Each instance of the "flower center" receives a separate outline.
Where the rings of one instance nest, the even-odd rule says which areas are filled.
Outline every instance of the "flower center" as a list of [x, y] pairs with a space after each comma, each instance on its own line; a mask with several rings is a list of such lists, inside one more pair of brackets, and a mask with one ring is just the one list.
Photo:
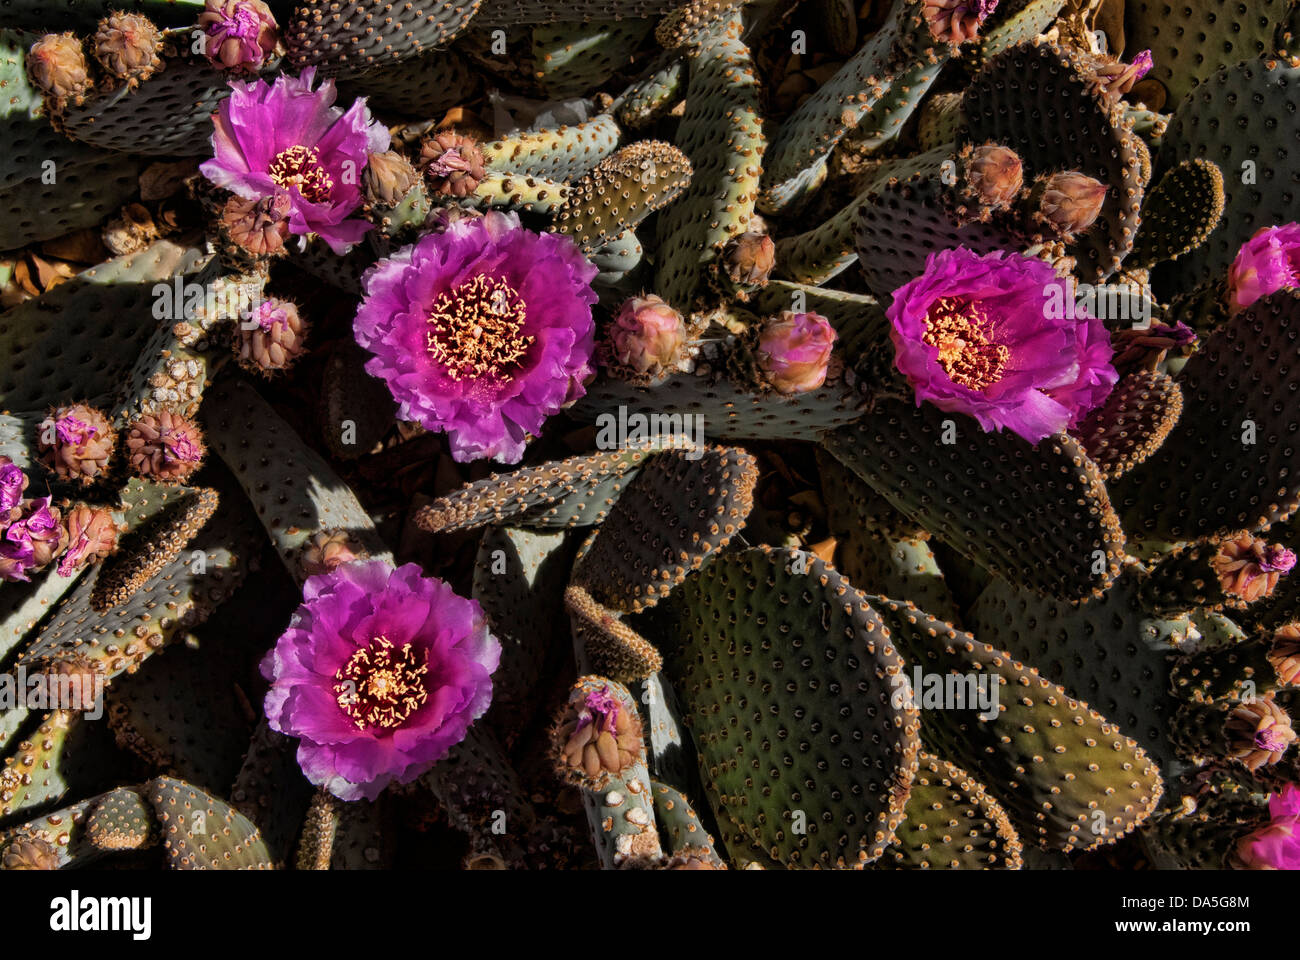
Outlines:
[[938, 361], [953, 382], [974, 390], [983, 390], [1000, 379], [1010, 353], [1006, 346], [993, 342], [990, 338], [992, 322], [977, 305], [951, 298], [941, 298], [933, 304], [925, 320], [924, 342], [938, 348]]
[[297, 187], [303, 198], [312, 203], [326, 202], [331, 198], [334, 182], [321, 163], [316, 148], [299, 145], [282, 150], [272, 161], [267, 171], [274, 183], [283, 188]]
[[239, 39], [255, 39], [261, 28], [261, 22], [255, 13], [245, 7], [241, 6], [236, 9], [233, 17], [229, 18], [222, 24], [229, 35]]
[[345, 665], [336, 672], [333, 689], [339, 704], [361, 731], [371, 726], [391, 729], [398, 726], [427, 701], [428, 695], [424, 678], [429, 669], [421, 652], [409, 643], [397, 648], [383, 635], [374, 638], [370, 646], [356, 651]]
[[69, 414], [57, 420], [55, 426], [57, 438], [61, 443], [75, 445], [85, 444], [98, 431], [73, 415]]
[[525, 318], [525, 305], [518, 292], [503, 280], [476, 275], [473, 279], [440, 296], [434, 304], [428, 319], [431, 329], [427, 334], [427, 350], [430, 356], [444, 367], [451, 378], [459, 382], [463, 378], [489, 376], [507, 380], [535, 338], [522, 334]]
[[197, 462], [201, 457], [201, 452], [192, 439], [184, 433], [171, 432], [164, 438], [163, 447], [164, 462]]

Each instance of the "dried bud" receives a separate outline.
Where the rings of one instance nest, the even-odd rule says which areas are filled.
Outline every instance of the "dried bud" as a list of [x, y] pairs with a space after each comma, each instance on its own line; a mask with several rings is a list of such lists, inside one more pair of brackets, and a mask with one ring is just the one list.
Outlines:
[[1196, 333], [1179, 320], [1174, 326], [1152, 322], [1148, 328], [1128, 328], [1112, 332], [1111, 339], [1115, 354], [1111, 364], [1123, 375], [1131, 370], [1139, 369], [1154, 370], [1170, 350], [1181, 350], [1194, 344], [1198, 339]]
[[76, 570], [106, 557], [116, 548], [118, 529], [111, 512], [105, 508], [94, 508], [84, 504], [77, 504], [67, 511], [63, 523], [68, 546], [57, 567], [58, 575], [69, 578]]
[[270, 58], [278, 41], [278, 26], [269, 7], [260, 0], [206, 0], [204, 12], [198, 17], [198, 27], [206, 33], [205, 54], [211, 62], [227, 69], [254, 72]]
[[589, 682], [579, 681], [562, 711], [552, 735], [558, 770], [562, 778], [591, 788], [603, 786], [610, 776], [618, 776], [643, 756], [644, 747], [641, 721], [635, 710], [625, 709], [607, 684], [597, 689]]
[[1009, 148], [994, 144], [987, 144], [975, 148], [969, 162], [966, 178], [968, 186], [976, 195], [983, 206], [994, 209], [1003, 209], [1010, 205], [1023, 187], [1023, 164], [1018, 154]]
[[1279, 544], [1270, 545], [1246, 532], [1223, 542], [1215, 556], [1210, 559], [1210, 564], [1218, 577], [1224, 594], [1237, 599], [1243, 604], [1249, 604], [1272, 593], [1280, 579], [1291, 571], [1296, 561], [1296, 554]]
[[299, 561], [299, 566], [304, 577], [327, 574], [340, 565], [369, 558], [369, 553], [345, 531], [319, 531], [304, 545]]
[[658, 296], [647, 295], [642, 297], [633, 297], [624, 302], [608, 330], [604, 353], [607, 365], [628, 376], [653, 379], [675, 368], [686, 340], [686, 329], [681, 315]]
[[136, 13], [115, 12], [100, 21], [94, 40], [94, 55], [106, 72], [133, 85], [151, 76], [163, 63], [158, 54], [162, 49], [161, 32], [147, 17]]
[[1272, 694], [1249, 703], [1242, 703], [1232, 710], [1224, 724], [1224, 730], [1228, 743], [1228, 756], [1241, 762], [1252, 772], [1263, 766], [1278, 763], [1296, 737], [1287, 713], [1274, 702]]
[[183, 416], [166, 410], [156, 415], [148, 414], [129, 426], [126, 439], [130, 467], [136, 475], [166, 483], [182, 482], [199, 468], [206, 453], [200, 429]]
[[236, 196], [230, 198], [224, 205], [221, 216], [222, 229], [234, 243], [255, 256], [265, 256], [280, 253], [290, 232], [289, 220], [291, 201], [287, 195], [279, 193], [272, 197], [252, 201]]
[[267, 298], [245, 314], [236, 334], [239, 361], [245, 369], [266, 374], [287, 369], [303, 353], [307, 324], [300, 316], [297, 306], [291, 302], [275, 298]]
[[8, 844], [0, 855], [0, 870], [58, 870], [59, 860], [56, 848], [46, 840], [40, 837], [20, 836]]
[[1293, 622], [1278, 628], [1273, 634], [1271, 647], [1267, 657], [1270, 663], [1276, 671], [1279, 683], [1283, 685], [1300, 686], [1300, 622]]
[[101, 411], [83, 404], [75, 404], [52, 409], [46, 419], [40, 424], [38, 442], [42, 462], [54, 472], [59, 479], [87, 484], [93, 483], [105, 473], [115, 447], [117, 438], [109, 420]]
[[119, 214], [105, 225], [102, 235], [103, 244], [115, 255], [123, 256], [142, 251], [160, 236], [159, 230], [147, 208], [138, 203], [130, 203]]
[[837, 338], [836, 332], [827, 319], [819, 314], [786, 311], [764, 323], [758, 339], [757, 360], [767, 382], [782, 394], [793, 394], [815, 390], [823, 385], [827, 377], [833, 346]]
[[454, 204], [446, 206], [436, 206], [432, 207], [425, 219], [424, 228], [430, 230], [441, 233], [446, 231], [453, 224], [461, 221], [481, 219], [483, 214], [479, 211]]
[[767, 283], [775, 264], [775, 244], [769, 236], [754, 232], [746, 232], [731, 239], [723, 250], [722, 263], [727, 276], [733, 284], [743, 287], [763, 286]]
[[411, 164], [402, 154], [392, 150], [370, 155], [362, 176], [363, 187], [368, 201], [384, 207], [395, 207], [404, 199], [419, 179], [419, 174]]
[[934, 39], [957, 45], [977, 37], [979, 27], [997, 8], [998, 0], [923, 0], [923, 14]]
[[89, 75], [89, 65], [79, 39], [72, 33], [43, 35], [30, 49], [26, 59], [27, 74], [33, 86], [47, 96], [61, 103], [68, 101], [79, 102], [93, 85]]
[[1039, 195], [1038, 212], [1042, 219], [1062, 238], [1072, 238], [1086, 230], [1095, 222], [1101, 211], [1108, 189], [1104, 183], [1077, 172], [1064, 172], [1050, 175], [1043, 184]]
[[471, 195], [486, 176], [486, 169], [481, 151], [473, 138], [450, 131], [444, 131], [424, 140], [421, 146], [419, 166], [432, 193], [443, 196], [465, 197]]

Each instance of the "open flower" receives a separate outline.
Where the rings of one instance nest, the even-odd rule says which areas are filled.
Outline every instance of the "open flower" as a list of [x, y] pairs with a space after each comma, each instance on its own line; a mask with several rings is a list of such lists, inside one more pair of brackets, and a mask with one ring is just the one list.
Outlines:
[[584, 394], [583, 384], [591, 375], [594, 330], [591, 309], [597, 298], [589, 283], [597, 272], [568, 237], [523, 230], [516, 216], [492, 212], [479, 219], [452, 222], [444, 232], [429, 234], [372, 267], [363, 278], [364, 297], [353, 325], [357, 342], [376, 356], [365, 365], [370, 373], [385, 380], [399, 405], [399, 417], [448, 434], [454, 459], [463, 462], [490, 456], [511, 464], [522, 459], [526, 435], [539, 433], [546, 417]]
[[1271, 226], [1259, 230], [1241, 248], [1229, 271], [1229, 304], [1235, 313], [1248, 308], [1258, 300], [1281, 289], [1300, 286], [1300, 224], [1292, 222], [1281, 226]]
[[1009, 429], [1033, 443], [1074, 424], [1105, 399], [1117, 380], [1108, 333], [1102, 322], [1079, 309], [1054, 309], [1072, 299], [1072, 292], [1047, 263], [1017, 254], [995, 253], [980, 257], [964, 247], [932, 254], [922, 275], [896, 290], [888, 312], [897, 365], [915, 392], [917, 405], [927, 401], [943, 410], [969, 414], [987, 431]]
[[1236, 846], [1236, 866], [1246, 869], [1300, 870], [1300, 785], [1286, 784], [1281, 791], [1272, 795], [1269, 800], [1270, 823], [1241, 839]]
[[261, 663], [262, 673], [271, 683], [264, 705], [271, 728], [301, 740], [297, 756], [306, 778], [344, 800], [375, 799], [390, 782], [408, 783], [428, 770], [465, 736], [470, 724], [485, 712], [492, 698], [491, 676], [498, 664], [502, 647], [489, 632], [479, 603], [459, 596], [442, 580], [424, 577], [416, 564], [394, 568], [381, 560], [346, 563], [305, 583], [303, 601], [283, 635]]
[[298, 235], [317, 234], [338, 254], [365, 235], [372, 225], [363, 219], [347, 219], [362, 204], [361, 179], [369, 154], [387, 150], [391, 139], [386, 128], [372, 120], [362, 97], [346, 111], [333, 106], [337, 94], [332, 80], [326, 80], [313, 91], [314, 68], [308, 68], [297, 78], [278, 76], [273, 83], [230, 81], [231, 93], [214, 116], [213, 157], [199, 168], [207, 179], [249, 201], [284, 196], [289, 199], [289, 231]]
[[11, 509], [0, 533], [0, 580], [28, 581], [28, 572], [46, 566], [64, 547], [67, 536], [61, 524], [60, 511], [51, 506], [51, 497], [27, 500]]

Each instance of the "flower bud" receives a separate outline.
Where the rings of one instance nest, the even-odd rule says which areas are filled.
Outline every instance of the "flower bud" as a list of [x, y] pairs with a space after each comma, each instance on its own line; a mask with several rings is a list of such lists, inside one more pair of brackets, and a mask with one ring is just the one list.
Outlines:
[[1300, 287], [1300, 225], [1295, 222], [1280, 226], [1270, 226], [1257, 231], [1242, 247], [1230, 268], [1228, 277], [1229, 305], [1235, 313], [1245, 310], [1258, 300], [1281, 289]]
[[71, 33], [45, 35], [32, 45], [26, 59], [27, 74], [32, 84], [42, 93], [58, 101], [78, 100], [88, 92], [92, 85], [89, 73], [89, 65], [79, 39]]
[[1042, 218], [1063, 238], [1073, 237], [1088, 229], [1096, 220], [1100, 213], [1108, 190], [1106, 184], [1078, 172], [1063, 172], [1050, 175], [1043, 184], [1038, 210]]
[[819, 314], [786, 312], [767, 321], [759, 335], [757, 356], [760, 367], [770, 385], [783, 394], [793, 394], [814, 390], [822, 386], [826, 379], [833, 346], [837, 338], [836, 332], [827, 319]]
[[114, 12], [100, 21], [93, 41], [95, 58], [109, 75], [136, 84], [152, 75], [163, 64], [159, 54], [162, 48], [161, 32], [146, 16], [134, 13]]
[[371, 202], [386, 207], [395, 207], [403, 200], [419, 179], [419, 174], [412, 165], [402, 154], [392, 150], [370, 155], [362, 177], [363, 186], [367, 199]]
[[967, 183], [984, 206], [996, 209], [1004, 208], [1010, 205], [1023, 187], [1023, 164], [1018, 154], [1010, 148], [995, 144], [985, 144], [974, 149], [967, 171]]
[[723, 250], [722, 263], [727, 276], [734, 285], [745, 287], [761, 286], [767, 283], [775, 264], [775, 245], [770, 236], [755, 232], [746, 232], [731, 239]]
[[620, 367], [638, 376], [656, 377], [675, 367], [686, 340], [686, 329], [681, 315], [658, 296], [648, 295], [642, 297], [633, 297], [624, 302], [608, 331], [607, 356], [609, 365]]

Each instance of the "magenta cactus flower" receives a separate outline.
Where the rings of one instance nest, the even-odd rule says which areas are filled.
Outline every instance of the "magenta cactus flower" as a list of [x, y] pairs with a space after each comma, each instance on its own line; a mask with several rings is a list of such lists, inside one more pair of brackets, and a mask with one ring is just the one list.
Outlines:
[[465, 737], [469, 726], [486, 711], [492, 697], [492, 674], [500, 661], [501, 645], [490, 633], [478, 602], [460, 597], [442, 580], [424, 577], [416, 564], [395, 568], [383, 561], [358, 561], [306, 580], [303, 600], [286, 631], [260, 664], [263, 675], [272, 683], [263, 706], [272, 729], [300, 739], [297, 757], [307, 779], [344, 800], [375, 799], [390, 782], [407, 783], [427, 771]]
[[1272, 795], [1269, 802], [1270, 823], [1238, 841], [1236, 848], [1236, 866], [1246, 869], [1271, 870], [1300, 870], [1300, 785], [1286, 784], [1281, 791]]
[[825, 317], [816, 313], [797, 313], [786, 311], [765, 322], [759, 333], [757, 353], [758, 365], [768, 383], [782, 394], [793, 394], [815, 390], [823, 385], [827, 377], [832, 350], [837, 338], [836, 331]]
[[1065, 311], [1051, 308], [1071, 297], [1069, 286], [1047, 263], [1017, 254], [1001, 252], [980, 256], [963, 247], [932, 254], [922, 275], [896, 290], [888, 311], [898, 367], [914, 391], [918, 406], [927, 401], [942, 410], [972, 415], [985, 431], [1010, 429], [1032, 443], [1072, 426], [1107, 397], [1119, 377], [1111, 364], [1112, 350], [1105, 324], [1081, 310]]
[[230, 81], [231, 93], [214, 116], [213, 157], [199, 167], [211, 182], [249, 201], [287, 197], [289, 232], [300, 236], [317, 234], [337, 253], [343, 253], [373, 226], [366, 220], [349, 218], [362, 203], [361, 176], [370, 154], [387, 150], [391, 139], [386, 128], [371, 119], [364, 98], [358, 98], [346, 112], [333, 106], [337, 94], [333, 80], [326, 80], [314, 91], [315, 68], [308, 68], [297, 78], [278, 76], [273, 83]]
[[272, 54], [278, 41], [278, 26], [268, 6], [260, 0], [206, 0], [204, 12], [198, 16], [198, 25], [205, 33], [205, 55], [213, 64], [229, 69], [253, 70], [262, 66]]
[[418, 421], [430, 430], [447, 432], [453, 457], [461, 463], [489, 456], [510, 464], [522, 459], [527, 435], [539, 433], [546, 418], [585, 393], [584, 384], [591, 376], [594, 330], [591, 308], [597, 298], [589, 283], [597, 272], [568, 237], [525, 230], [515, 215], [491, 212], [479, 219], [457, 221], [378, 262], [363, 277], [363, 298], [353, 326], [357, 342], [374, 355], [365, 369], [386, 381], [404, 419]]
[[21, 502], [28, 480], [24, 472], [8, 457], [0, 456], [0, 525], [4, 524], [5, 518], [9, 512]]
[[1255, 233], [1241, 248], [1229, 270], [1228, 278], [1229, 304], [1234, 312], [1244, 311], [1260, 299], [1282, 289], [1300, 287], [1300, 224], [1293, 222], [1284, 225], [1265, 227]]

